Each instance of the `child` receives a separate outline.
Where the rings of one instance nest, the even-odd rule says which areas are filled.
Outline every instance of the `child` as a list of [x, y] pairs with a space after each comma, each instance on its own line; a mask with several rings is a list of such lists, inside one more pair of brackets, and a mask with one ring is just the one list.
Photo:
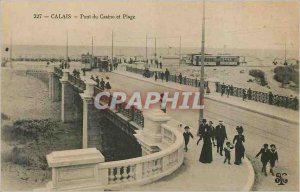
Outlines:
[[275, 161], [277, 160], [278, 163], [278, 154], [276, 150], [276, 146], [273, 144], [271, 144], [270, 147], [271, 147], [269, 159], [270, 159], [270, 173], [274, 176], [273, 168], [275, 167]]
[[261, 171], [265, 173], [265, 177], [266, 175], [267, 177], [266, 166], [269, 161], [270, 151], [268, 148], [268, 144], [264, 144], [260, 151], [256, 156], [257, 158], [260, 154], [261, 156], [261, 161], [263, 165], [262, 169]]
[[228, 161], [229, 166], [231, 163], [230, 164], [231, 156], [231, 149], [235, 148], [234, 147], [230, 142], [226, 142], [226, 146], [224, 147], [225, 157], [224, 163], [226, 163], [227, 159]]
[[191, 132], [189, 130], [189, 126], [185, 126], [184, 130], [185, 128], [185, 130], [183, 134], [184, 139], [185, 143], [185, 148], [184, 148], [186, 152], [188, 151], [187, 144], [188, 146], [190, 136], [192, 139], [193, 137], [193, 136]]

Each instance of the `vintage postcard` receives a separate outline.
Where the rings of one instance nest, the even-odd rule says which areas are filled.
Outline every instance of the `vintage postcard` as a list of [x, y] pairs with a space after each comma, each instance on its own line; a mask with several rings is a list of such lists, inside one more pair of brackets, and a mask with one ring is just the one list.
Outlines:
[[295, 0], [266, 0], [262, 1], [244, 0], [225, 1], [211, 0], [95, 0], [91, 1], [79, 0], [1, 0], [1, 7], [1, 191], [99, 191], [110, 190], [143, 191], [299, 191], [299, 2]]

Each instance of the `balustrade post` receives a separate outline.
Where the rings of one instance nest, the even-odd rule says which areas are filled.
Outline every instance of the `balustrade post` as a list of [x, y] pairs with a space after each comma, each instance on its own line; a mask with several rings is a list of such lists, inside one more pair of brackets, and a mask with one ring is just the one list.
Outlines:
[[116, 179], [116, 183], [122, 182], [121, 181], [122, 176], [121, 173], [121, 167], [119, 167], [117, 168]]
[[48, 86], [49, 94], [49, 99], [54, 102], [60, 100], [60, 97], [58, 97], [62, 94], [60, 93], [61, 91], [59, 79], [55, 74], [55, 66], [49, 66], [48, 72], [49, 76], [49, 88]]
[[107, 173], [106, 175], [99, 173], [98, 165], [105, 161], [104, 156], [95, 148], [91, 148], [87, 149], [68, 150], [62, 151], [55, 151], [46, 156], [48, 164], [48, 166], [52, 168], [52, 180], [47, 185], [47, 189], [50, 191], [70, 190], [79, 189], [85, 188], [87, 190], [91, 187], [95, 187], [99, 186], [99, 188], [106, 184], [105, 182], [107, 179]]
[[169, 161], [169, 156], [164, 156], [162, 159], [162, 172], [166, 171], [168, 169]]
[[142, 179], [143, 177], [143, 163], [138, 163], [140, 164], [136, 164], [135, 173], [135, 178], [137, 181]]
[[161, 125], [168, 122], [171, 118], [164, 113], [160, 110], [159, 109], [155, 109], [155, 110], [148, 111], [148, 112], [144, 114], [144, 127], [143, 131], [139, 134], [135, 134], [135, 136], [142, 147], [142, 154], [144, 155], [148, 155], [146, 154], [157, 152], [158, 148], [157, 149], [156, 144], [161, 142], [162, 140]]
[[94, 81], [90, 80], [89, 79], [86, 83], [86, 90], [81, 94], [80, 95], [83, 101], [83, 127], [82, 146], [83, 148], [87, 148], [88, 146], [88, 131], [89, 123], [90, 107], [94, 104], [93, 99], [95, 86], [96, 84]]
[[62, 88], [61, 89], [62, 92], [61, 97], [61, 118], [62, 122], [70, 122], [74, 120], [73, 107], [74, 91], [72, 88], [72, 86], [69, 81], [69, 69], [63, 69], [63, 75], [61, 79], [60, 80]]

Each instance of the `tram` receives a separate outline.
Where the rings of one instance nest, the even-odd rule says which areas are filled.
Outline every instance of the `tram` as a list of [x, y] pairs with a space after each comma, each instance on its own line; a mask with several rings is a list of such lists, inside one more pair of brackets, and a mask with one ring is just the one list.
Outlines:
[[[205, 66], [236, 66], [240, 65], [240, 56], [224, 55], [217, 55], [205, 54], [204, 63]], [[189, 56], [189, 63], [196, 66], [201, 65], [201, 54], [190, 54]]]

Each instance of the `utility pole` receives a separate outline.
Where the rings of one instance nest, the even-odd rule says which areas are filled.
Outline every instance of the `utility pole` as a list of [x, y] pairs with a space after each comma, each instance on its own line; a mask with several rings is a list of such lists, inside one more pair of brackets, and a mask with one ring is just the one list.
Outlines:
[[92, 48], [91, 53], [92, 51], [92, 56], [94, 56], [93, 51], [93, 35], [92, 37]]
[[289, 83], [289, 77], [288, 70], [289, 72], [288, 68], [286, 52], [286, 41], [285, 44], [285, 48], [284, 63], [284, 78], [282, 82], [282, 87], [284, 87], [284, 85]]
[[113, 58], [114, 44], [114, 33], [112, 29], [112, 50], [111, 61], [111, 65], [113, 65]]
[[204, 117], [204, 82], [205, 84], [204, 77], [204, 67], [205, 49], [205, 0], [203, 0], [203, 7], [202, 24], [202, 36], [201, 53], [201, 68], [200, 85], [200, 102], [199, 119], [199, 128], [200, 126], [201, 122]]
[[10, 67], [12, 70], [12, 35], [11, 33], [10, 42]]
[[148, 59], [147, 56], [147, 38], [148, 40], [147, 35], [146, 33], [146, 46], [145, 44], [146, 48], [146, 61]]
[[91, 68], [95, 67], [94, 66], [94, 59], [93, 46], [93, 35], [92, 38], [92, 51], [91, 49], [92, 55], [92, 59], [91, 66], [92, 64]]
[[157, 57], [156, 48], [156, 36], [155, 39], [155, 62], [156, 60], [156, 55]]
[[69, 63], [69, 60], [68, 57], [69, 59], [68, 54], [68, 32], [67, 30], [66, 39], [66, 63]]
[[285, 63], [287, 58], [286, 57], [287, 50], [286, 52], [286, 41], [285, 44]]
[[179, 68], [181, 65], [181, 37], [180, 35], [179, 44], [180, 44], [179, 47]]

